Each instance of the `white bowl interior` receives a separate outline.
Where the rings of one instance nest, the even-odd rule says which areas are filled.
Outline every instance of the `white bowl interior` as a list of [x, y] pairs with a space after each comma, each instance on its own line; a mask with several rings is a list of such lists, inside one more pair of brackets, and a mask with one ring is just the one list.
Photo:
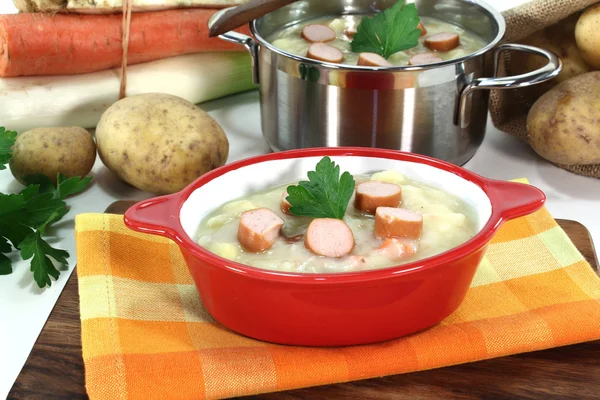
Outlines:
[[[322, 156], [267, 161], [250, 165], [228, 172], [195, 190], [183, 204], [180, 214], [180, 221], [184, 230], [189, 237], [195, 240], [197, 229], [205, 216], [224, 204], [228, 202], [271, 187], [300, 180], [306, 180], [307, 171], [313, 170]], [[490, 201], [484, 191], [475, 184], [449, 172], [425, 164], [381, 158], [357, 156], [335, 156], [330, 158], [340, 166], [341, 171], [347, 171], [354, 175], [370, 174], [385, 170], [395, 170], [409, 178], [432, 186], [457, 196], [475, 209], [477, 231], [481, 230], [491, 216], [492, 209]]]

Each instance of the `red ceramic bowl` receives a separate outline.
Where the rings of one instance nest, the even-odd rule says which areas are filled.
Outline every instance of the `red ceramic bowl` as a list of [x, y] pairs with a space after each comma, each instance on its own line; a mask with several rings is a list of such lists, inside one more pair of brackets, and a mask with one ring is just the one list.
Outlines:
[[[273, 153], [235, 162], [205, 174], [179, 193], [150, 199], [139, 203], [128, 210], [125, 216], [125, 224], [136, 231], [169, 237], [179, 245], [206, 309], [220, 323], [234, 331], [259, 340], [284, 344], [314, 346], [358, 345], [394, 339], [435, 325], [456, 310], [463, 300], [490, 240], [504, 221], [531, 213], [541, 208], [545, 200], [543, 192], [529, 185], [488, 179], [451, 164], [423, 156], [390, 150], [362, 148], [316, 148]], [[337, 274], [303, 274], [272, 271], [244, 265], [219, 257], [196, 244], [193, 238], [202, 218], [208, 213], [226, 202], [258, 190], [304, 178], [324, 155], [330, 156], [344, 170], [353, 174], [370, 173], [386, 169], [395, 169], [418, 181], [428, 183], [457, 195], [473, 206], [477, 213], [478, 233], [468, 242], [436, 256], [402, 265], [383, 269]]]

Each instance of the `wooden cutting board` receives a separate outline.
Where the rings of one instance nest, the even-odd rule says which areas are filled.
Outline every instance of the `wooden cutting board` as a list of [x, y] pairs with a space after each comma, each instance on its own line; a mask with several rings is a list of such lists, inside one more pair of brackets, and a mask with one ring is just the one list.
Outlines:
[[[600, 399], [600, 340], [580, 344], [431, 370], [352, 382], [253, 396], [257, 399], [490, 399]], [[73, 273], [39, 337], [26, 363], [9, 395], [8, 399], [86, 399], [81, 344], [77, 274]], [[557, 221], [598, 274], [598, 264], [591, 238], [587, 229], [578, 222], [566, 220]], [[105, 212], [121, 214], [134, 202], [120, 201], [111, 205]]]

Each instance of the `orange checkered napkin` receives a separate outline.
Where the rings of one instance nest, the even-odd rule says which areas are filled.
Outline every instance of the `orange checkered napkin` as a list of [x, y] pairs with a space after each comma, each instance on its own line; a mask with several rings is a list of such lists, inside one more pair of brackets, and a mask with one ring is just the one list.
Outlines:
[[78, 215], [76, 221], [76, 229], [83, 354], [87, 391], [91, 399], [181, 399], [220, 398], [291, 389], [428, 369], [576, 343], [600, 338], [600, 281], [591, 268], [546, 210], [542, 209], [536, 213], [505, 224], [495, 237], [460, 308], [436, 327], [401, 339], [373, 345], [338, 348], [308, 348], [274, 345], [247, 338], [230, 331], [214, 321], [204, 308], [177, 246], [167, 239], [133, 232], [124, 226], [122, 216], [99, 214]]

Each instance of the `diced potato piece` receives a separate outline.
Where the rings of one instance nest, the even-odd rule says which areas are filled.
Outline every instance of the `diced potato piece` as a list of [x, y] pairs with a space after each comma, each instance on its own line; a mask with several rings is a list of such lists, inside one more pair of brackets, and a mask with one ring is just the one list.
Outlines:
[[396, 65], [397, 64], [407, 64], [409, 60], [411, 57], [404, 52], [405, 51], [401, 51], [391, 55], [388, 60], [391, 63]]
[[207, 227], [211, 228], [212, 229], [218, 229], [220, 228], [232, 220], [233, 220], [233, 216], [226, 214], [221, 214], [216, 216], [209, 219], [206, 223]]
[[421, 213], [434, 214], [452, 213], [454, 211], [447, 205], [450, 200], [447, 194], [437, 189], [421, 188], [410, 185], [403, 185], [402, 203], [402, 207]]
[[422, 207], [429, 203], [425, 197], [423, 189], [415, 186], [409, 185], [402, 185], [402, 200], [401, 207], [409, 209], [416, 211], [422, 212]]
[[468, 240], [473, 235], [469, 226], [469, 221], [465, 215], [461, 213], [444, 213], [442, 214], [423, 214], [424, 225], [423, 226], [423, 233], [419, 243], [420, 251], [427, 254], [431, 252], [438, 253], [452, 248]]
[[373, 174], [370, 179], [394, 184], [399, 185], [405, 182], [405, 179], [403, 175], [397, 171], [391, 170], [386, 170], [388, 171], [383, 171]]
[[432, 202], [429, 202], [421, 208], [423, 213], [434, 214], [445, 214], [452, 213], [452, 211], [449, 207], [444, 204]]
[[420, 188], [415, 186], [409, 185], [402, 185], [403, 193], [403, 198], [408, 196], [413, 197], [417, 197], [421, 198], [424, 196], [423, 189]]
[[346, 21], [342, 18], [337, 18], [335, 19], [329, 23], [329, 27], [333, 29], [337, 33], [343, 32], [346, 26]]
[[211, 240], [211, 236], [209, 235], [204, 235], [200, 237], [197, 242], [200, 246], [205, 247], [206, 247], [210, 244]]
[[424, 189], [425, 195], [428, 199], [429, 200], [435, 202], [448, 202], [450, 198], [449, 194], [441, 190], [432, 188], [426, 188]]
[[272, 45], [280, 49], [287, 51], [293, 51], [294, 49], [293, 43], [294, 42], [289, 39], [285, 38], [281, 38], [274, 40], [272, 43]]
[[222, 207], [224, 212], [236, 216], [241, 216], [242, 213], [246, 211], [258, 208], [251, 202], [247, 200], [236, 200], [238, 201], [233, 201], [227, 204]]
[[464, 230], [468, 228], [468, 220], [465, 214], [459, 213], [426, 213], [428, 214], [423, 214], [424, 226], [438, 231], [444, 233], [450, 233], [455, 232], [458, 230]]
[[235, 260], [239, 253], [239, 245], [234, 243], [215, 243], [210, 246], [209, 250], [219, 256], [231, 260]]

